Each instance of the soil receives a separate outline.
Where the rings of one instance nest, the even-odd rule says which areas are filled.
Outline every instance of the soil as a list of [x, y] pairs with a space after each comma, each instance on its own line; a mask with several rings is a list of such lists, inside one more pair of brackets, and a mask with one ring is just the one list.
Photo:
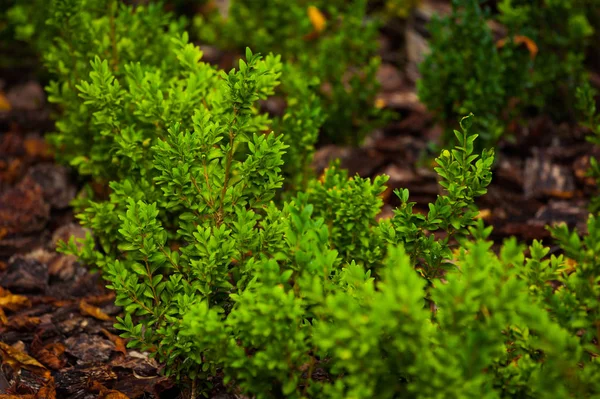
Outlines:
[[[55, 163], [43, 135], [52, 129], [51, 108], [45, 98], [43, 84], [29, 73], [13, 69], [0, 71], [0, 357], [0, 398], [61, 398], [76, 399], [99, 398], [174, 398], [182, 396], [172, 380], [161, 375], [161, 366], [146, 354], [130, 350], [112, 326], [121, 309], [113, 305], [114, 295], [105, 288], [100, 275], [79, 264], [75, 258], [55, 252], [57, 240], [86, 234], [78, 225], [69, 204], [82, 185], [72, 170]], [[494, 228], [493, 239], [498, 242], [511, 235], [528, 242], [538, 239], [551, 244], [546, 226], [562, 221], [585, 232], [587, 199], [596, 192], [594, 181], [585, 176], [589, 160], [598, 151], [584, 141], [584, 131], [576, 127], [556, 124], [547, 116], [536, 116], [524, 126], [513, 128], [514, 142], [501, 142], [493, 181], [486, 196], [479, 201], [481, 216]], [[374, 132], [360, 149], [328, 145], [318, 148], [313, 167], [320, 172], [332, 158], [341, 157], [343, 167], [364, 177], [385, 173], [391, 177], [381, 217], [390, 216], [398, 202], [391, 190], [405, 186], [422, 209], [440, 193], [435, 174], [430, 167], [430, 143], [439, 141], [441, 131], [416, 96], [414, 81], [415, 72], [392, 44], [404, 39], [398, 29], [387, 29], [382, 35], [381, 100], [399, 116], [386, 127]], [[232, 56], [212, 48], [216, 62], [231, 62]], [[217, 387], [213, 397], [226, 398], [230, 396]], [[281, 104], [268, 104], [276, 110]]]

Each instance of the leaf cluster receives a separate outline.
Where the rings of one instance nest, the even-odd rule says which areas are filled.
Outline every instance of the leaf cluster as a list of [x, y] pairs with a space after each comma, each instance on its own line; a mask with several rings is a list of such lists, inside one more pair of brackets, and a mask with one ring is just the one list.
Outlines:
[[[573, 121], [576, 89], [588, 80], [583, 61], [594, 30], [588, 16], [600, 4], [595, 0], [571, 1], [537, 1], [503, 0], [498, 5], [498, 13], [494, 16], [480, 4], [481, 0], [452, 0], [452, 14], [444, 18], [435, 18], [429, 26], [431, 51], [419, 68], [423, 77], [418, 84], [419, 97], [446, 127], [446, 142], [451, 139], [451, 131], [458, 117], [472, 111], [478, 117], [476, 127], [485, 133], [481, 145], [492, 146], [507, 132], [509, 124], [533, 113], [545, 113], [560, 121]], [[503, 25], [507, 32], [506, 38], [495, 40], [489, 21]]]
[[[318, 100], [325, 117], [322, 128], [323, 140], [344, 144], [360, 144], [366, 135], [375, 127], [379, 126], [390, 116], [374, 105], [379, 86], [376, 75], [380, 61], [377, 55], [377, 21], [366, 17], [368, 0], [336, 1], [277, 0], [241, 1], [231, 1], [225, 17], [217, 11], [207, 16], [200, 16], [195, 19], [195, 29], [202, 40], [216, 43], [222, 48], [242, 48], [248, 46], [264, 53], [273, 52], [281, 55], [285, 64], [291, 64], [299, 80], [311, 81], [316, 79], [319, 83]], [[287, 78], [284, 74], [282, 93], [285, 97], [298, 97], [294, 86], [286, 84]]]
[[[282, 183], [281, 166], [285, 146], [276, 134], [243, 134], [253, 121], [252, 103], [261, 97], [261, 60], [249, 52], [239, 70], [220, 74], [225, 82], [217, 88], [225, 105], [217, 112], [201, 107], [192, 118], [192, 127], [187, 131], [176, 123], [165, 138], [152, 146], [154, 185], [163, 192], [161, 197], [128, 199], [126, 212], [119, 215], [119, 221], [108, 218], [106, 213], [96, 215], [96, 220], [118, 225], [118, 232], [110, 238], [117, 246], [101, 252], [88, 243], [80, 249], [73, 240], [62, 249], [98, 263], [125, 314], [117, 325], [132, 346], [150, 352], [167, 365], [166, 371], [188, 382], [192, 378], [204, 383], [221, 372], [226, 382], [243, 393], [263, 397], [388, 397], [417, 389], [411, 364], [427, 346], [435, 347], [434, 330], [427, 304], [440, 277], [448, 276], [447, 264], [453, 263], [452, 236], [468, 236], [468, 227], [475, 224], [474, 198], [483, 194], [490, 179], [491, 153], [476, 155], [473, 150], [474, 135], [467, 134], [468, 118], [463, 122], [462, 145], [443, 153], [437, 162], [445, 193], [431, 206], [427, 219], [406, 207], [387, 221], [376, 221], [387, 177], [374, 179], [350, 178], [334, 164], [320, 178], [309, 181], [307, 190], [278, 206], [272, 200]], [[403, 359], [409, 359], [397, 372], [383, 372]], [[424, 229], [446, 231], [446, 238], [438, 238]], [[316, 378], [319, 371], [331, 376], [327, 382]], [[99, 236], [106, 236], [102, 230], [94, 229]]]

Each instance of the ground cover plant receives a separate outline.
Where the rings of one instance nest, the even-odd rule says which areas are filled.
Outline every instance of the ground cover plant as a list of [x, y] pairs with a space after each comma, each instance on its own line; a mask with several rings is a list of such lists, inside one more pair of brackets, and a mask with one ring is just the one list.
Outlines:
[[[259, 54], [248, 47], [234, 69], [224, 70], [203, 62], [201, 49], [190, 42], [182, 22], [156, 4], [134, 6], [108, 0], [58, 0], [49, 7], [48, 30], [59, 33], [42, 52], [53, 79], [47, 88], [49, 101], [56, 105], [56, 131], [49, 136], [59, 161], [74, 168], [92, 182], [75, 202], [80, 223], [92, 231], [85, 238], [59, 243], [60, 252], [77, 255], [79, 261], [100, 272], [122, 310], [115, 325], [130, 346], [157, 359], [191, 398], [209, 395], [214, 385], [223, 384], [233, 394], [259, 398], [425, 398], [440, 397], [538, 398], [597, 397], [600, 393], [599, 343], [600, 339], [598, 262], [600, 227], [594, 201], [585, 234], [560, 225], [549, 228], [558, 246], [554, 253], [537, 240], [528, 245], [511, 238], [495, 246], [475, 202], [490, 186], [496, 151], [478, 143], [494, 141], [495, 110], [504, 108], [503, 84], [485, 81], [484, 73], [468, 87], [480, 95], [483, 81], [491, 91], [467, 107], [449, 110], [446, 119], [464, 113], [452, 131], [454, 145], [441, 150], [433, 163], [440, 194], [420, 212], [405, 188], [394, 190], [396, 205], [391, 216], [380, 218], [387, 192], [388, 176], [351, 176], [335, 161], [317, 178], [308, 169], [323, 119], [333, 120], [318, 82], [307, 81], [306, 72], [276, 53]], [[599, 124], [592, 88], [585, 86], [577, 90], [578, 108], [596, 144]], [[474, 1], [459, 17], [467, 37], [483, 38], [493, 44]], [[282, 91], [286, 93], [287, 108], [283, 117], [268, 115], [260, 105]], [[501, 60], [500, 51], [483, 51], [473, 59], [489, 58], [491, 69]], [[326, 15], [351, 15], [341, 4]], [[591, 175], [599, 176], [597, 162], [591, 161]], [[477, 106], [483, 122], [467, 111]], [[261, 40], [273, 40], [269, 32]]]
[[[367, 133], [384, 122], [387, 115], [375, 102], [379, 87], [376, 77], [376, 72], [380, 62], [377, 52], [377, 20], [366, 19], [368, 0], [338, 1], [307, 1], [303, 0], [283, 1], [230, 1], [226, 17], [215, 11], [204, 17], [200, 16], [195, 20], [200, 40], [217, 43], [222, 48], [243, 48], [247, 46], [263, 53], [275, 52], [291, 70], [283, 76], [282, 92], [286, 95], [296, 95], [295, 86], [287, 84], [287, 79], [316, 80], [318, 99], [325, 117], [322, 129], [322, 139], [335, 143], [357, 145], [361, 143]], [[400, 13], [403, 7], [410, 9], [410, 4], [390, 3], [389, 7], [396, 7]]]
[[[452, 14], [442, 18], [437, 18], [430, 24], [431, 38], [431, 52], [420, 66], [422, 79], [419, 83], [419, 97], [446, 127], [447, 139], [452, 137], [451, 131], [458, 116], [468, 111], [479, 115], [478, 126], [484, 133], [482, 144], [493, 145], [509, 132], [509, 125], [527, 115], [545, 113], [553, 116], [556, 121], [574, 121], [576, 117], [574, 108], [576, 89], [588, 79], [583, 59], [594, 35], [593, 13], [600, 3], [596, 1], [551, 1], [527, 2], [507, 0], [498, 2], [498, 13], [494, 15], [477, 0], [452, 0]], [[489, 20], [501, 23], [506, 31], [506, 38], [495, 39]]]
[[[15, 23], [34, 14], [38, 15], [28, 26], [29, 36], [19, 34], [20, 39], [29, 39], [32, 46], [40, 51], [46, 67], [53, 77], [48, 88], [48, 100], [63, 110], [64, 117], [56, 125], [58, 132], [48, 136], [49, 142], [56, 148], [61, 161], [76, 167], [79, 173], [107, 182], [117, 177], [130, 176], [143, 170], [144, 150], [157, 135], [155, 129], [163, 130], [206, 100], [212, 80], [218, 79], [216, 70], [207, 64], [195, 65], [193, 57], [201, 58], [202, 53], [190, 53], [187, 32], [184, 36], [185, 20], [165, 11], [163, 2], [151, 2], [146, 6], [131, 7], [118, 1], [98, 0], [75, 1], [59, 0], [37, 13], [35, 3], [19, 2], [11, 8], [10, 16]], [[285, 130], [292, 140], [286, 153], [286, 174], [288, 187], [295, 190], [305, 184], [311, 172], [308, 167], [324, 118], [317, 96], [310, 89], [313, 84], [291, 67], [286, 67], [287, 107], [283, 115], [271, 118], [264, 113], [257, 117], [255, 123], [263, 128], [270, 126], [279, 133]], [[162, 104], [135, 103], [135, 95], [164, 96]], [[78, 83], [94, 71], [94, 84], [81, 91]], [[105, 105], [109, 105], [113, 108], [90, 118], [88, 114]], [[283, 69], [278, 57], [268, 57], [268, 61], [279, 70]], [[125, 118], [126, 113], [131, 119], [123, 131], [119, 118]], [[92, 63], [97, 56], [108, 63], [104, 65]], [[89, 99], [98, 92], [106, 91], [103, 98]], [[127, 154], [126, 159], [114, 158], [115, 152]], [[112, 79], [119, 79], [120, 86], [113, 85]], [[116, 142], [119, 148], [111, 147]], [[96, 90], [93, 94], [87, 90]]]

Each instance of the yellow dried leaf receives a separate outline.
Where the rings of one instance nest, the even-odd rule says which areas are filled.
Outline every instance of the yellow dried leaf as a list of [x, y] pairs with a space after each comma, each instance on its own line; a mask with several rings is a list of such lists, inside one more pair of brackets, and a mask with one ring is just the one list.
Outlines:
[[4, 363], [5, 363], [16, 369], [24, 368], [37, 374], [49, 377], [50, 375], [45, 366], [32, 357], [25, 353], [5, 343], [0, 341], [0, 354]]
[[55, 384], [53, 379], [51, 379], [48, 383], [40, 388], [35, 397], [35, 399], [56, 399], [56, 393]]
[[0, 308], [7, 309], [13, 311], [15, 311], [20, 309], [31, 305], [29, 300], [27, 297], [20, 295], [14, 295], [9, 291], [5, 289], [0, 289]]
[[10, 328], [17, 329], [32, 329], [41, 323], [41, 319], [37, 317], [30, 317], [21, 315], [17, 315], [12, 317], [7, 323]]
[[0, 111], [10, 111], [11, 109], [11, 105], [3, 93], [0, 93]]
[[[530, 56], [533, 60], [535, 58], [539, 50], [537, 44], [533, 40], [526, 36], [520, 35], [514, 35], [513, 39], [516, 45], [525, 44], [530, 54]], [[505, 46], [507, 42], [506, 38], [499, 40], [496, 44], [497, 48], [501, 48]]]
[[90, 389], [93, 391], [99, 391], [98, 399], [130, 399], [128, 396], [117, 390], [108, 389], [98, 381], [92, 381]]
[[317, 7], [313, 6], [309, 6], [307, 10], [310, 21], [314, 28], [316, 32], [321, 32], [325, 29], [326, 23], [326, 18]]
[[479, 211], [476, 217], [476, 219], [479, 219], [488, 220], [491, 216], [492, 215], [490, 209], [483, 209]]
[[91, 316], [99, 320], [108, 321], [112, 320], [112, 318], [101, 310], [100, 308], [90, 305], [85, 301], [81, 299], [79, 307], [82, 314]]
[[569, 274], [573, 273], [576, 269], [578, 265], [576, 261], [574, 259], [567, 257], [565, 257], [565, 261], [562, 268], [562, 271], [568, 274]]
[[129, 397], [121, 392], [119, 391], [113, 390], [111, 391], [110, 391], [103, 396], [100, 397], [103, 399], [129, 399]]
[[46, 159], [51, 159], [52, 155], [50, 147], [45, 141], [38, 139], [34, 138], [30, 138], [24, 140], [23, 144], [28, 155], [34, 157], [38, 157]]

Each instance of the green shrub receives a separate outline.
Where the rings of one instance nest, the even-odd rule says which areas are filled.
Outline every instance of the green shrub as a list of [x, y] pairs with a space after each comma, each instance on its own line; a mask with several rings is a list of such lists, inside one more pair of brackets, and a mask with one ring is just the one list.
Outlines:
[[453, 10], [450, 16], [436, 19], [430, 24], [431, 38], [430, 44], [431, 52], [420, 66], [422, 78], [418, 85], [419, 96], [447, 130], [446, 141], [451, 138], [451, 131], [458, 117], [472, 111], [477, 117], [477, 127], [486, 133], [481, 144], [492, 147], [506, 131], [509, 123], [536, 112], [550, 115], [557, 121], [572, 121], [574, 116], [573, 107], [577, 87], [581, 86], [588, 78], [583, 61], [593, 30], [586, 15], [600, 4], [597, 0], [573, 1], [569, 0], [547, 1], [536, 1], [504, 0], [499, 3], [497, 20], [506, 26], [508, 36], [496, 43], [487, 21], [491, 16], [479, 6], [480, 0], [453, 0]]
[[[184, 22], [165, 12], [161, 3], [132, 7], [113, 0], [54, 0], [46, 11], [49, 17], [47, 30], [60, 32], [43, 51], [46, 65], [54, 79], [47, 88], [49, 101], [57, 105], [60, 113], [56, 124], [57, 132], [47, 137], [55, 149], [59, 161], [71, 164], [82, 174], [104, 183], [129, 178], [132, 184], [127, 187], [112, 187], [115, 207], [131, 194], [133, 186], [153, 191], [152, 177], [144, 176], [149, 169], [152, 145], [167, 135], [167, 130], [179, 121], [186, 130], [192, 125], [189, 115], [202, 104], [217, 109], [222, 101], [213, 94], [221, 79], [217, 70], [208, 64], [198, 63], [203, 53], [191, 45], [183, 28]], [[294, 94], [287, 98], [288, 105], [283, 116], [270, 118], [254, 108], [251, 132], [273, 128], [279, 136], [285, 134], [290, 144], [284, 173], [288, 180], [287, 188], [298, 189], [306, 184], [315, 143], [323, 118], [310, 82], [303, 80], [293, 68], [285, 67], [286, 84]], [[265, 77], [259, 79], [263, 97], [277, 85], [283, 69], [278, 57], [268, 56], [264, 68], [272, 71], [276, 79], [269, 83]]]
[[[196, 19], [195, 24], [201, 40], [216, 43], [223, 48], [243, 48], [247, 46], [264, 53], [271, 52], [281, 55], [284, 63], [293, 65], [300, 75], [299, 79], [310, 81], [316, 78], [320, 81], [319, 99], [326, 118], [322, 129], [326, 139], [337, 143], [359, 145], [365, 136], [386, 119], [386, 113], [374, 106], [379, 87], [376, 77], [376, 72], [380, 62], [377, 56], [377, 22], [366, 17], [367, 0], [337, 1], [276, 0], [246, 1], [230, 1], [227, 18], [217, 13]], [[287, 75], [283, 75], [283, 91], [285, 95], [295, 96], [294, 88], [286, 85]]]
[[435, 17], [428, 26], [431, 33], [430, 46], [430, 53], [420, 65], [421, 78], [418, 82], [418, 93], [421, 100], [436, 116], [443, 125], [446, 132], [446, 143], [452, 138], [451, 133], [459, 116], [471, 112], [476, 115], [476, 128], [482, 132], [482, 145], [494, 144], [503, 132], [503, 127], [499, 119], [508, 101], [506, 82], [506, 69], [505, 62], [496, 48], [492, 33], [486, 23], [487, 14], [479, 6], [479, 0], [453, 0], [452, 14], [444, 18]]
[[[185, 102], [190, 109], [196, 105], [184, 96], [194, 97], [191, 91], [203, 88], [188, 85], [189, 80], [206, 80], [205, 74], [212, 74], [208, 66], [197, 67], [199, 76], [194, 76], [176, 57], [183, 57], [185, 43], [180, 43], [183, 32], [182, 23], [176, 23], [157, 5], [134, 8], [113, 0], [55, 0], [48, 12], [50, 18], [47, 23], [50, 28], [60, 32], [43, 54], [46, 66], [54, 78], [47, 88], [49, 102], [57, 105], [62, 114], [56, 123], [57, 133], [47, 137], [56, 150], [58, 160], [74, 165], [80, 173], [109, 179], [122, 178], [135, 169], [144, 170], [143, 150], [149, 143], [143, 144], [147, 138], [153, 139], [180, 117], [178, 113], [191, 111], [180, 109], [176, 104]], [[163, 95], [166, 104], [152, 109], [148, 103], [132, 103], [132, 95], [143, 96]], [[115, 153], [120, 151], [128, 155], [112, 163]], [[79, 85], [82, 79], [87, 80], [91, 75], [93, 84]], [[170, 74], [164, 77], [164, 71]], [[95, 94], [97, 99], [90, 99]]]
[[[507, 60], [509, 73], [523, 80], [524, 93], [518, 97], [523, 106], [533, 108], [539, 112], [550, 115], [557, 121], [572, 120], [577, 89], [589, 79], [584, 64], [585, 53], [591, 42], [594, 30], [588, 18], [600, 5], [599, 0], [538, 0], [534, 1], [512, 0], [503, 0], [499, 5], [499, 21], [507, 27], [509, 36], [513, 42], [519, 38], [526, 38], [535, 44], [536, 52], [533, 58], [524, 52], [510, 54]], [[524, 69], [528, 73], [523, 76]], [[513, 85], [519, 82], [512, 81]]]
[[[58, 79], [48, 89], [62, 109], [55, 143], [62, 145], [62, 161], [76, 165], [81, 172], [110, 180], [111, 196], [83, 202], [82, 224], [92, 228], [98, 243], [89, 235], [80, 247], [74, 239], [60, 245], [61, 251], [77, 254], [83, 262], [99, 267], [125, 313], [116, 323], [131, 347], [147, 351], [167, 366], [164, 371], [208, 394], [211, 377], [221, 377], [233, 391], [258, 398], [526, 397], [531, 398], [596, 397], [600, 392], [598, 360], [598, 226], [593, 216], [583, 238], [561, 226], [552, 230], [568, 257], [547, 256], [550, 250], [535, 242], [525, 257], [523, 247], [509, 239], [496, 255], [474, 203], [490, 182], [493, 151], [476, 152], [470, 117], [461, 119], [455, 148], [442, 151], [435, 164], [443, 192], [424, 215], [415, 211], [407, 190], [396, 191], [401, 203], [392, 218], [378, 221], [386, 178], [350, 178], [334, 164], [318, 179], [292, 176], [290, 185], [301, 189], [283, 195], [286, 150], [291, 164], [306, 162], [316, 132], [321, 106], [297, 74], [286, 83], [302, 86], [288, 106], [289, 116], [271, 122], [256, 104], [274, 94], [285, 68], [274, 54], [263, 58], [247, 50], [237, 69], [225, 72], [201, 62], [201, 53], [167, 16], [150, 8], [88, 8], [85, 2], [76, 14], [61, 14], [61, 8], [53, 9], [55, 20], [65, 20], [65, 33], [48, 52], [47, 60]], [[153, 40], [163, 46], [157, 54], [130, 45], [121, 23], [140, 31], [162, 20]], [[312, 136], [294, 150], [285, 143], [287, 131], [300, 132], [306, 127]]]
[[[360, 377], [336, 378], [333, 384], [316, 381], [311, 375], [319, 366], [333, 377], [347, 368], [352, 348], [340, 353], [327, 328], [343, 331], [354, 328], [352, 311], [338, 321], [343, 309], [335, 301], [356, 301], [357, 311], [377, 297], [377, 308], [389, 299], [372, 285], [389, 273], [409, 283], [412, 303], [427, 318], [424, 286], [437, 283], [453, 256], [449, 239], [467, 234], [467, 227], [475, 224], [473, 198], [483, 194], [490, 181], [491, 152], [480, 157], [472, 152], [475, 136], [456, 132], [463, 145], [438, 157], [439, 172], [448, 194], [439, 197], [426, 216], [414, 214], [406, 189], [400, 193], [404, 205], [391, 220], [376, 222], [386, 178], [369, 179], [351, 178], [333, 166], [318, 180], [309, 181], [308, 189], [279, 207], [271, 202], [282, 183], [281, 169], [284, 146], [276, 134], [246, 136], [243, 129], [252, 118], [252, 103], [260, 97], [260, 86], [248, 84], [264, 75], [257, 57], [249, 53], [239, 71], [229, 73], [218, 91], [225, 104], [217, 111], [201, 106], [193, 118], [193, 127], [186, 132], [179, 123], [152, 147], [154, 182], [163, 195], [146, 199], [141, 189], [129, 197], [126, 213], [115, 220], [113, 212], [95, 212], [94, 221], [111, 229], [94, 229], [101, 238], [118, 229], [110, 238], [117, 246], [104, 251], [94, 250], [90, 237], [82, 250], [72, 241], [61, 249], [78, 254], [85, 261], [98, 263], [126, 314], [117, 325], [134, 347], [150, 351], [167, 366], [167, 373], [201, 382], [218, 372], [242, 392], [260, 397], [323, 397], [344, 397], [346, 390], [367, 398], [371, 379]], [[388, 332], [378, 330], [379, 324], [371, 326], [371, 341], [378, 346], [387, 342]], [[448, 232], [445, 238], [435, 238], [435, 229]], [[418, 267], [425, 279], [411, 273], [413, 264]], [[396, 387], [386, 392], [401, 392], [407, 387]], [[404, 253], [403, 247], [412, 248], [410, 256]], [[399, 375], [392, 374], [382, 378], [398, 379]], [[404, 266], [394, 272], [397, 261]]]
[[[600, 113], [598, 115], [595, 97], [596, 92], [588, 82], [577, 89], [577, 108], [582, 121], [581, 125], [588, 129], [589, 133], [586, 137], [587, 141], [600, 146]], [[590, 157], [590, 167], [588, 171], [588, 175], [595, 179], [597, 186], [600, 186], [600, 165], [595, 157]], [[600, 195], [595, 195], [590, 200], [590, 211], [596, 214], [600, 209]]]
[[[218, 139], [227, 140], [228, 121], [235, 112], [234, 105], [221, 117], [202, 109], [194, 118], [194, 132], [183, 132], [177, 125], [155, 151], [156, 181], [166, 196], [156, 203], [130, 200], [118, 233], [119, 250], [111, 254], [94, 253], [90, 245], [79, 251], [74, 240], [65, 249], [76, 252], [85, 259], [103, 258], [103, 272], [126, 314], [117, 324], [132, 347], [148, 350], [167, 365], [167, 373], [201, 382], [218, 373], [237, 392], [259, 398], [284, 397], [352, 398], [431, 397], [593, 397], [600, 392], [597, 352], [598, 298], [597, 244], [599, 231], [594, 217], [590, 219], [588, 236], [582, 239], [562, 226], [552, 231], [570, 259], [548, 255], [549, 249], [534, 241], [527, 256], [514, 239], [506, 241], [496, 256], [487, 240], [491, 230], [473, 219], [472, 198], [483, 193], [489, 180], [490, 153], [479, 158], [472, 153], [474, 135], [457, 134], [463, 144], [452, 151], [445, 150], [437, 161], [447, 193], [431, 205], [428, 216], [411, 213], [405, 190], [398, 193], [405, 203], [390, 221], [374, 222], [385, 177], [373, 182], [357, 177], [350, 181], [333, 166], [305, 192], [280, 207], [266, 201], [282, 181], [278, 170], [284, 145], [273, 135], [253, 137], [251, 155], [230, 158], [226, 148], [215, 148], [211, 184], [202, 185], [199, 206], [180, 215], [178, 227], [166, 227], [156, 220], [159, 212], [174, 202], [187, 209], [180, 199], [179, 183], [173, 176], [186, 164], [197, 165], [205, 152], [201, 144]], [[247, 164], [268, 164], [264, 179], [228, 179], [225, 174], [228, 167], [232, 176], [240, 176]], [[447, 239], [435, 239], [435, 228], [460, 234], [462, 246], [454, 253]], [[219, 198], [225, 192], [224, 211], [207, 206], [211, 198]], [[228, 74], [228, 82], [239, 81], [242, 71]], [[226, 191], [212, 182], [228, 180]], [[193, 191], [194, 182], [189, 176], [184, 184]], [[235, 90], [236, 85], [223, 85], [225, 91]], [[468, 225], [473, 241], [466, 239]]]

